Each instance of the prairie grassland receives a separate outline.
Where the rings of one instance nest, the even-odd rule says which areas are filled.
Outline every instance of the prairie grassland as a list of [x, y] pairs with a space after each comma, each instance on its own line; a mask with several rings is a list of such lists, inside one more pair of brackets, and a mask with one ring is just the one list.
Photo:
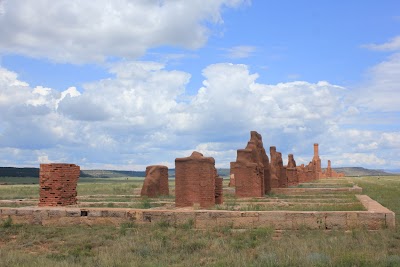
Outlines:
[[[240, 231], [227, 227], [201, 231], [193, 229], [190, 222], [180, 227], [173, 227], [165, 223], [154, 225], [137, 225], [129, 222], [118, 227], [110, 226], [78, 226], [64, 227], [24, 225], [17, 225], [7, 219], [0, 223], [0, 266], [166, 266], [400, 266], [400, 228], [398, 222], [395, 229], [384, 229], [376, 231], [367, 231], [363, 229], [355, 229], [351, 231], [317, 231], [307, 230], [276, 232], [268, 228], [252, 229]], [[400, 205], [400, 177], [380, 178], [376, 177], [348, 178], [363, 188], [363, 192], [395, 212], [399, 223]]]

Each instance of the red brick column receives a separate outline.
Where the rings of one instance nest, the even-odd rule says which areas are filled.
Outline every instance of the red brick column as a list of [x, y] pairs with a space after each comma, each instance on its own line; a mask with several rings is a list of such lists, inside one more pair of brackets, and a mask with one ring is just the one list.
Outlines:
[[146, 166], [146, 176], [142, 188], [141, 192], [141, 196], [156, 197], [162, 195], [166, 196], [169, 195], [168, 176], [168, 167], [161, 165]]
[[211, 157], [204, 157], [200, 152], [193, 152], [190, 157], [182, 158], [177, 158], [175, 161], [175, 198], [176, 207], [181, 207], [192, 206], [195, 204], [199, 204], [201, 208], [207, 208], [215, 205], [216, 189], [216, 181], [217, 173], [215, 167], [215, 160]]
[[51, 163], [53, 164], [40, 164], [40, 172], [39, 176], [40, 190], [39, 206], [62, 206], [73, 205], [77, 204], [77, 193], [76, 189], [78, 180], [80, 175], [80, 167], [74, 164]]

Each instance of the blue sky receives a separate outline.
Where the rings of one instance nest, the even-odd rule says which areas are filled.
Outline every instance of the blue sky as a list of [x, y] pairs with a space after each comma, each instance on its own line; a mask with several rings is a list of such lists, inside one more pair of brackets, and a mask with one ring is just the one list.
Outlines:
[[400, 15], [400, 1], [321, 1], [314, 0], [284, 1], [204, 0], [182, 1], [100, 1], [0, 0], [0, 143], [0, 166], [37, 166], [42, 162], [71, 162], [86, 168], [130, 169], [141, 170], [152, 164], [165, 164], [173, 168], [175, 157], [189, 156], [194, 149], [215, 158], [218, 167], [226, 167], [236, 158], [236, 149], [245, 147], [252, 129], [262, 134], [265, 148], [274, 145], [285, 155], [293, 153], [298, 164], [307, 163], [311, 158], [313, 142], [319, 143], [323, 165], [331, 158], [333, 166], [358, 166], [383, 169], [400, 169]]

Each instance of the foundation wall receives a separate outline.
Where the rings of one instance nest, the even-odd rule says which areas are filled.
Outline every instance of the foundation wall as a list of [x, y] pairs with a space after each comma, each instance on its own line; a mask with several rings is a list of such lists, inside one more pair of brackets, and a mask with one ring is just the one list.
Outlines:
[[350, 192], [358, 194], [362, 193], [362, 188], [357, 186], [352, 186], [354, 187], [333, 188], [275, 188], [270, 192], [277, 194], [291, 195], [301, 193], [311, 193], [309, 194], [318, 193], [334, 193], [336, 192], [341, 193], [346, 192]]
[[160, 210], [126, 209], [84, 208], [49, 207], [0, 208], [0, 219], [4, 220], [10, 217], [14, 223], [49, 225], [71, 225], [82, 224], [86, 225], [105, 224], [111, 224], [118, 225], [124, 222], [134, 222], [140, 224], [164, 222], [174, 226], [192, 223], [194, 228], [202, 229], [227, 226], [235, 228], [246, 228], [269, 227], [279, 230], [296, 230], [301, 228], [326, 230], [335, 229], [351, 229], [360, 227], [372, 230], [395, 227], [395, 214], [367, 196], [356, 196], [368, 210], [364, 211], [335, 211], [325, 212], [273, 211], [232, 211], [210, 210]]

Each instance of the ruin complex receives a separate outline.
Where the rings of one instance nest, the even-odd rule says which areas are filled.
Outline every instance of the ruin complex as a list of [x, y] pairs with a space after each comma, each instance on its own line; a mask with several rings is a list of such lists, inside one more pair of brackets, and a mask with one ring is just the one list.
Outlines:
[[154, 197], [163, 195], [165, 196], [169, 195], [168, 176], [168, 167], [161, 165], [146, 166], [146, 176], [142, 188], [141, 192], [141, 196]]
[[73, 205], [77, 204], [77, 193], [76, 189], [78, 180], [80, 175], [80, 167], [74, 164], [69, 164], [54, 163], [50, 164], [40, 164], [39, 185], [39, 206], [62, 206]]
[[328, 160], [328, 164], [326, 170], [321, 173], [321, 178], [337, 178], [344, 177], [344, 173], [339, 173], [335, 171], [331, 168], [331, 162], [332, 161]]

